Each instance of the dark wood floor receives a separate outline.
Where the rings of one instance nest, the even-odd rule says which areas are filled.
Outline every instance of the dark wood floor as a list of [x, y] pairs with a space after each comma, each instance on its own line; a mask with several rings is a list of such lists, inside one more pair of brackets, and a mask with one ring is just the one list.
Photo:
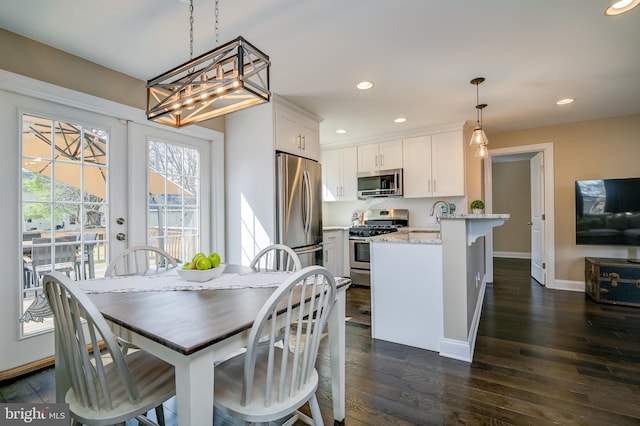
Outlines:
[[[515, 259], [495, 259], [494, 283], [487, 286], [473, 364], [443, 358], [432, 352], [370, 339], [370, 302], [368, 289], [354, 288], [347, 291], [347, 315], [352, 318], [347, 322], [347, 394], [346, 425], [570, 425], [640, 425], [640, 308], [596, 304], [581, 293], [547, 290], [529, 277], [529, 261]], [[50, 402], [54, 400], [54, 371], [46, 370], [0, 386], [0, 402]], [[325, 421], [329, 425], [332, 419], [328, 353], [322, 351], [319, 362], [321, 381], [318, 394]], [[167, 408], [169, 420], [175, 422], [170, 403]]]

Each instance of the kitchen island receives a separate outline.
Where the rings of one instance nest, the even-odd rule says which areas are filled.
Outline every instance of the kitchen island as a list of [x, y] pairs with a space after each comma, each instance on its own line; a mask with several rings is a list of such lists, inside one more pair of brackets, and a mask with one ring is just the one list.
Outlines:
[[443, 356], [471, 362], [486, 283], [486, 257], [493, 255], [485, 252], [484, 237], [496, 226], [502, 225], [510, 216], [505, 214], [478, 215], [459, 214], [455, 215], [442, 215], [440, 229], [426, 228], [408, 228], [372, 239], [371, 250], [372, 337], [439, 352]]

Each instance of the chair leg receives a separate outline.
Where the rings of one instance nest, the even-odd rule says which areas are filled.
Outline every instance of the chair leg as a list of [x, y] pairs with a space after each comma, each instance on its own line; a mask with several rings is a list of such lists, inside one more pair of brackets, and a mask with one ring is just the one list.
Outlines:
[[316, 426], [323, 426], [323, 421], [318, 402], [317, 398], [318, 397], [314, 394], [309, 401], [310, 406], [314, 424]]
[[156, 417], [157, 419], [157, 423], [161, 426], [165, 426], [165, 421], [164, 414], [163, 405], [160, 405], [155, 408]]

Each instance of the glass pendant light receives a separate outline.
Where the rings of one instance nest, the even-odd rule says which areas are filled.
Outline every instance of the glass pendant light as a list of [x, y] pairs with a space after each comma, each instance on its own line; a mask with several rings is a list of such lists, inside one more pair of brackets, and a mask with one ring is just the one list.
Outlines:
[[485, 79], [481, 76], [470, 81], [470, 83], [476, 85], [476, 99], [477, 119], [477, 123], [470, 140], [470, 146], [486, 146], [489, 142], [487, 137], [482, 127], [482, 110], [489, 105], [485, 104], [479, 104], [479, 93], [478, 87]]
[[488, 157], [488, 150], [486, 146], [487, 145], [479, 145], [474, 156], [476, 158], [483, 159], [487, 159]]

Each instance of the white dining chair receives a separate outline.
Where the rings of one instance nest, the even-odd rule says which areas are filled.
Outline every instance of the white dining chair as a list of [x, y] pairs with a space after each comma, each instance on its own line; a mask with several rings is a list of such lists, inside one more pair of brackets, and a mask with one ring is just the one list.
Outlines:
[[[136, 274], [153, 275], [166, 271], [168, 269], [177, 267], [177, 261], [165, 251], [155, 246], [143, 245], [128, 248], [116, 256], [107, 267], [105, 273], [105, 277]], [[122, 336], [117, 336], [117, 340], [121, 347], [122, 352], [126, 354], [131, 350], [139, 349], [136, 345], [132, 344], [129, 339]], [[156, 415], [159, 421], [160, 425], [164, 425], [164, 411], [161, 404], [156, 409]]]
[[[54, 316], [56, 338], [62, 353], [56, 355], [62, 357], [67, 368], [71, 387], [64, 396], [75, 425], [82, 424], [92, 426], [118, 424], [134, 418], [142, 425], [158, 425], [145, 416], [148, 411], [160, 405], [175, 395], [174, 367], [142, 350], [125, 355], [121, 350], [105, 319], [88, 297], [66, 276], [58, 272], [53, 272], [44, 276], [43, 283], [46, 296]], [[105, 354], [100, 350], [103, 341]]]
[[259, 252], [258, 252], [249, 265], [253, 268], [260, 270], [285, 271], [297, 271], [302, 269], [301, 262], [298, 256], [292, 248], [282, 244], [274, 244], [264, 248]]
[[104, 275], [110, 277], [114, 276], [138, 274], [153, 275], [166, 271], [168, 269], [177, 267], [177, 262], [169, 253], [158, 247], [147, 245], [137, 245], [129, 248], [118, 254], [109, 264]]
[[[271, 422], [292, 415], [308, 424], [323, 425], [322, 419], [316, 395], [318, 384], [318, 375], [315, 365], [323, 331], [336, 299], [336, 284], [333, 275], [325, 268], [318, 266], [310, 266], [295, 273], [276, 289], [262, 307], [250, 331], [246, 352], [224, 361], [214, 368], [214, 404], [216, 412], [248, 422]], [[298, 411], [308, 401], [311, 409], [311, 418]], [[284, 345], [278, 336], [280, 327], [284, 327], [284, 342], [291, 342]]]

